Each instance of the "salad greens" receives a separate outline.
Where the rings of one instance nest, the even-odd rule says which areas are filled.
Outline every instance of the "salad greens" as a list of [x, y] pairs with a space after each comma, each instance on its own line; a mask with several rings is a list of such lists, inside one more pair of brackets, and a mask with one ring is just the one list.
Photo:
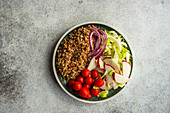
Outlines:
[[108, 90], [104, 91], [101, 91], [98, 95], [98, 97], [103, 97], [101, 98], [107, 97], [108, 91]]
[[[125, 41], [121, 35], [118, 36], [116, 32], [114, 31], [106, 31], [105, 29], [105, 31], [107, 34], [107, 43], [106, 48], [103, 54], [103, 56], [112, 56], [110, 57], [114, 58], [115, 61], [119, 62], [120, 59], [121, 61], [124, 60], [129, 62], [130, 56], [131, 58], [130, 54], [130, 50], [129, 52], [127, 45]], [[130, 63], [131, 65], [131, 62]]]
[[[97, 38], [95, 38], [95, 42], [96, 42], [94, 48], [91, 47], [92, 51], [92, 53], [90, 53], [89, 57], [92, 57], [92, 61], [91, 59], [88, 69], [91, 71], [94, 69], [96, 69], [101, 72], [100, 73], [98, 76], [98, 78], [102, 79], [102, 80], [104, 84], [99, 87], [93, 86], [93, 89], [101, 89], [101, 92], [96, 96], [104, 98], [108, 96], [107, 95], [110, 89], [116, 89], [119, 87], [124, 87], [126, 84], [130, 79], [129, 77], [131, 72], [132, 56], [127, 43], [123, 37], [116, 32], [114, 31], [110, 31], [104, 30], [106, 31], [101, 30], [97, 31], [96, 29], [94, 30], [92, 29], [93, 31], [89, 37], [90, 37], [89, 40], [90, 45], [92, 46], [92, 37], [99, 37]], [[101, 42], [101, 44], [100, 45], [97, 43]], [[96, 39], [98, 40], [97, 42]]]
[[113, 73], [115, 73], [115, 70], [111, 70], [109, 73], [110, 76], [113, 76]]
[[[105, 29], [105, 31], [107, 35], [107, 41], [106, 48], [102, 56], [106, 57], [110, 57], [116, 62], [120, 65], [120, 67], [121, 71], [126, 71], [126, 70], [121, 69], [123, 68], [123, 64], [122, 61], [126, 61], [127, 63], [131, 64], [131, 57], [132, 57], [129, 50], [128, 49], [127, 43], [126, 42], [122, 36], [117, 34], [115, 31], [106, 31]], [[98, 95], [98, 97], [102, 97], [103, 98], [107, 96], [109, 90], [108, 89], [112, 88], [117, 89], [119, 87], [124, 87], [125, 85], [125, 83], [117, 83], [119, 82], [109, 80], [109, 83], [106, 84], [107, 90], [101, 91]], [[114, 78], [115, 72], [116, 74], [115, 70], [111, 70], [108, 74]], [[121, 73], [120, 71], [120, 76], [122, 75], [122, 72]], [[108, 82], [107, 80], [106, 78], [106, 82]], [[123, 72], [124, 74], [126, 72]], [[107, 71], [106, 69], [105, 71]], [[130, 71], [129, 69], [128, 71]]]

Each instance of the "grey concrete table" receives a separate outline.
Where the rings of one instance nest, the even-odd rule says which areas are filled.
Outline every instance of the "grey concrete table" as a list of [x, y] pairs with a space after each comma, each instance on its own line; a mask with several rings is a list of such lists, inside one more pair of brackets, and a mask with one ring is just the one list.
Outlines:
[[[170, 32], [170, 0], [97, 0], [27, 0], [0, 0], [0, 113], [70, 113], [103, 113], [101, 112], [110, 113], [166, 113], [170, 112]], [[73, 26], [88, 21], [98, 21], [107, 23], [115, 27], [126, 35], [134, 52], [135, 60], [135, 66], [132, 80], [130, 82], [124, 90], [115, 98], [107, 102], [98, 104], [87, 104], [79, 102], [69, 96], [60, 88], [55, 79], [51, 67], [51, 59], [53, 50], [55, 45], [64, 32]]]

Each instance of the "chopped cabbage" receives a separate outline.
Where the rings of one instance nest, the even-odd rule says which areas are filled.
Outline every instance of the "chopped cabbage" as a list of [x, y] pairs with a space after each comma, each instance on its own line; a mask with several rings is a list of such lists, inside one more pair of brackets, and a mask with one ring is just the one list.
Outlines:
[[[121, 71], [122, 69], [122, 60], [124, 60], [130, 63], [131, 65], [132, 59], [132, 55], [131, 55], [129, 50], [128, 49], [128, 45], [123, 37], [115, 32], [116, 31], [106, 31], [105, 29], [105, 31], [107, 35], [107, 43], [106, 48], [103, 54], [103, 56], [110, 57], [112, 57], [120, 66]], [[102, 97], [106, 97], [107, 93], [106, 95], [106, 91], [102, 91], [98, 96]], [[116, 72], [113, 70], [109, 72], [109, 75], [112, 76], [114, 75], [112, 74]], [[124, 84], [118, 83], [119, 88], [120, 87], [124, 87], [126, 85]], [[111, 85], [107, 85], [108, 89], [110, 86]], [[121, 72], [120, 74], [122, 74]]]
[[128, 52], [126, 52], [126, 61], [129, 62], [130, 57], [130, 53]]
[[127, 44], [125, 42], [121, 42], [122, 46], [127, 47]]
[[129, 50], [123, 47], [122, 46], [122, 50], [118, 53], [118, 55], [121, 60], [125, 60], [126, 54], [128, 51], [129, 53]]

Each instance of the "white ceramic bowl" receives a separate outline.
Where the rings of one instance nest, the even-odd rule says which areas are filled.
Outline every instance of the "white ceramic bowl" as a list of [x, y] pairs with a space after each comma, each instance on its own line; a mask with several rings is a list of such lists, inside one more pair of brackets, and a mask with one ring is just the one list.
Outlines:
[[[57, 43], [57, 44], [54, 50], [52, 64], [54, 74], [56, 79], [63, 90], [69, 95], [75, 99], [82, 102], [89, 103], [98, 103], [107, 101], [118, 95], [118, 92], [120, 92], [119, 90], [117, 93], [110, 97], [109, 98], [96, 100], [94, 101], [80, 98], [71, 93], [65, 88], [60, 80], [60, 79], [56, 71], [55, 60], [56, 56], [56, 52], [62, 40], [73, 30], [81, 26], [85, 25], [94, 24], [106, 26], [113, 29], [119, 33], [124, 37], [126, 37], [121, 33], [119, 32], [121, 31], [118, 31], [114, 28], [107, 24], [100, 22], [87, 22], [80, 24], [73, 27], [66, 32], [60, 39]], [[133, 66], [134, 62], [132, 58], [132, 68]], [[131, 53], [132, 55], [132, 51], [130, 47], [128, 48], [130, 48]], [[132, 69], [131, 70], [131, 75], [132, 73]], [[127, 39], [125, 39], [126, 41], [127, 42]], [[128, 44], [129, 47], [129, 45], [129, 43], [126, 44]]]

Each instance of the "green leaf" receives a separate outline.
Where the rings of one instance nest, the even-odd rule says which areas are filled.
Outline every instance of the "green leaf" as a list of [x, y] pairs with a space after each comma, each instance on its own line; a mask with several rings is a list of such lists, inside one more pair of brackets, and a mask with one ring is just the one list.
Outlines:
[[96, 96], [104, 98], [107, 97], [108, 91], [106, 90], [107, 91], [102, 91]]
[[94, 86], [93, 85], [93, 89], [100, 89], [98, 87]]
[[118, 83], [118, 86], [121, 87], [125, 86], [125, 83]]
[[109, 73], [110, 76], [113, 76], [113, 73], [115, 73], [114, 69], [113, 71], [112, 69]]
[[97, 78], [101, 78], [102, 76], [99, 72], [99, 77]]
[[110, 88], [110, 86], [111, 85], [107, 84], [107, 87]]
[[123, 47], [122, 48], [121, 52], [118, 53], [119, 58], [123, 60], [126, 56], [126, 52], [129, 52], [129, 50]]

